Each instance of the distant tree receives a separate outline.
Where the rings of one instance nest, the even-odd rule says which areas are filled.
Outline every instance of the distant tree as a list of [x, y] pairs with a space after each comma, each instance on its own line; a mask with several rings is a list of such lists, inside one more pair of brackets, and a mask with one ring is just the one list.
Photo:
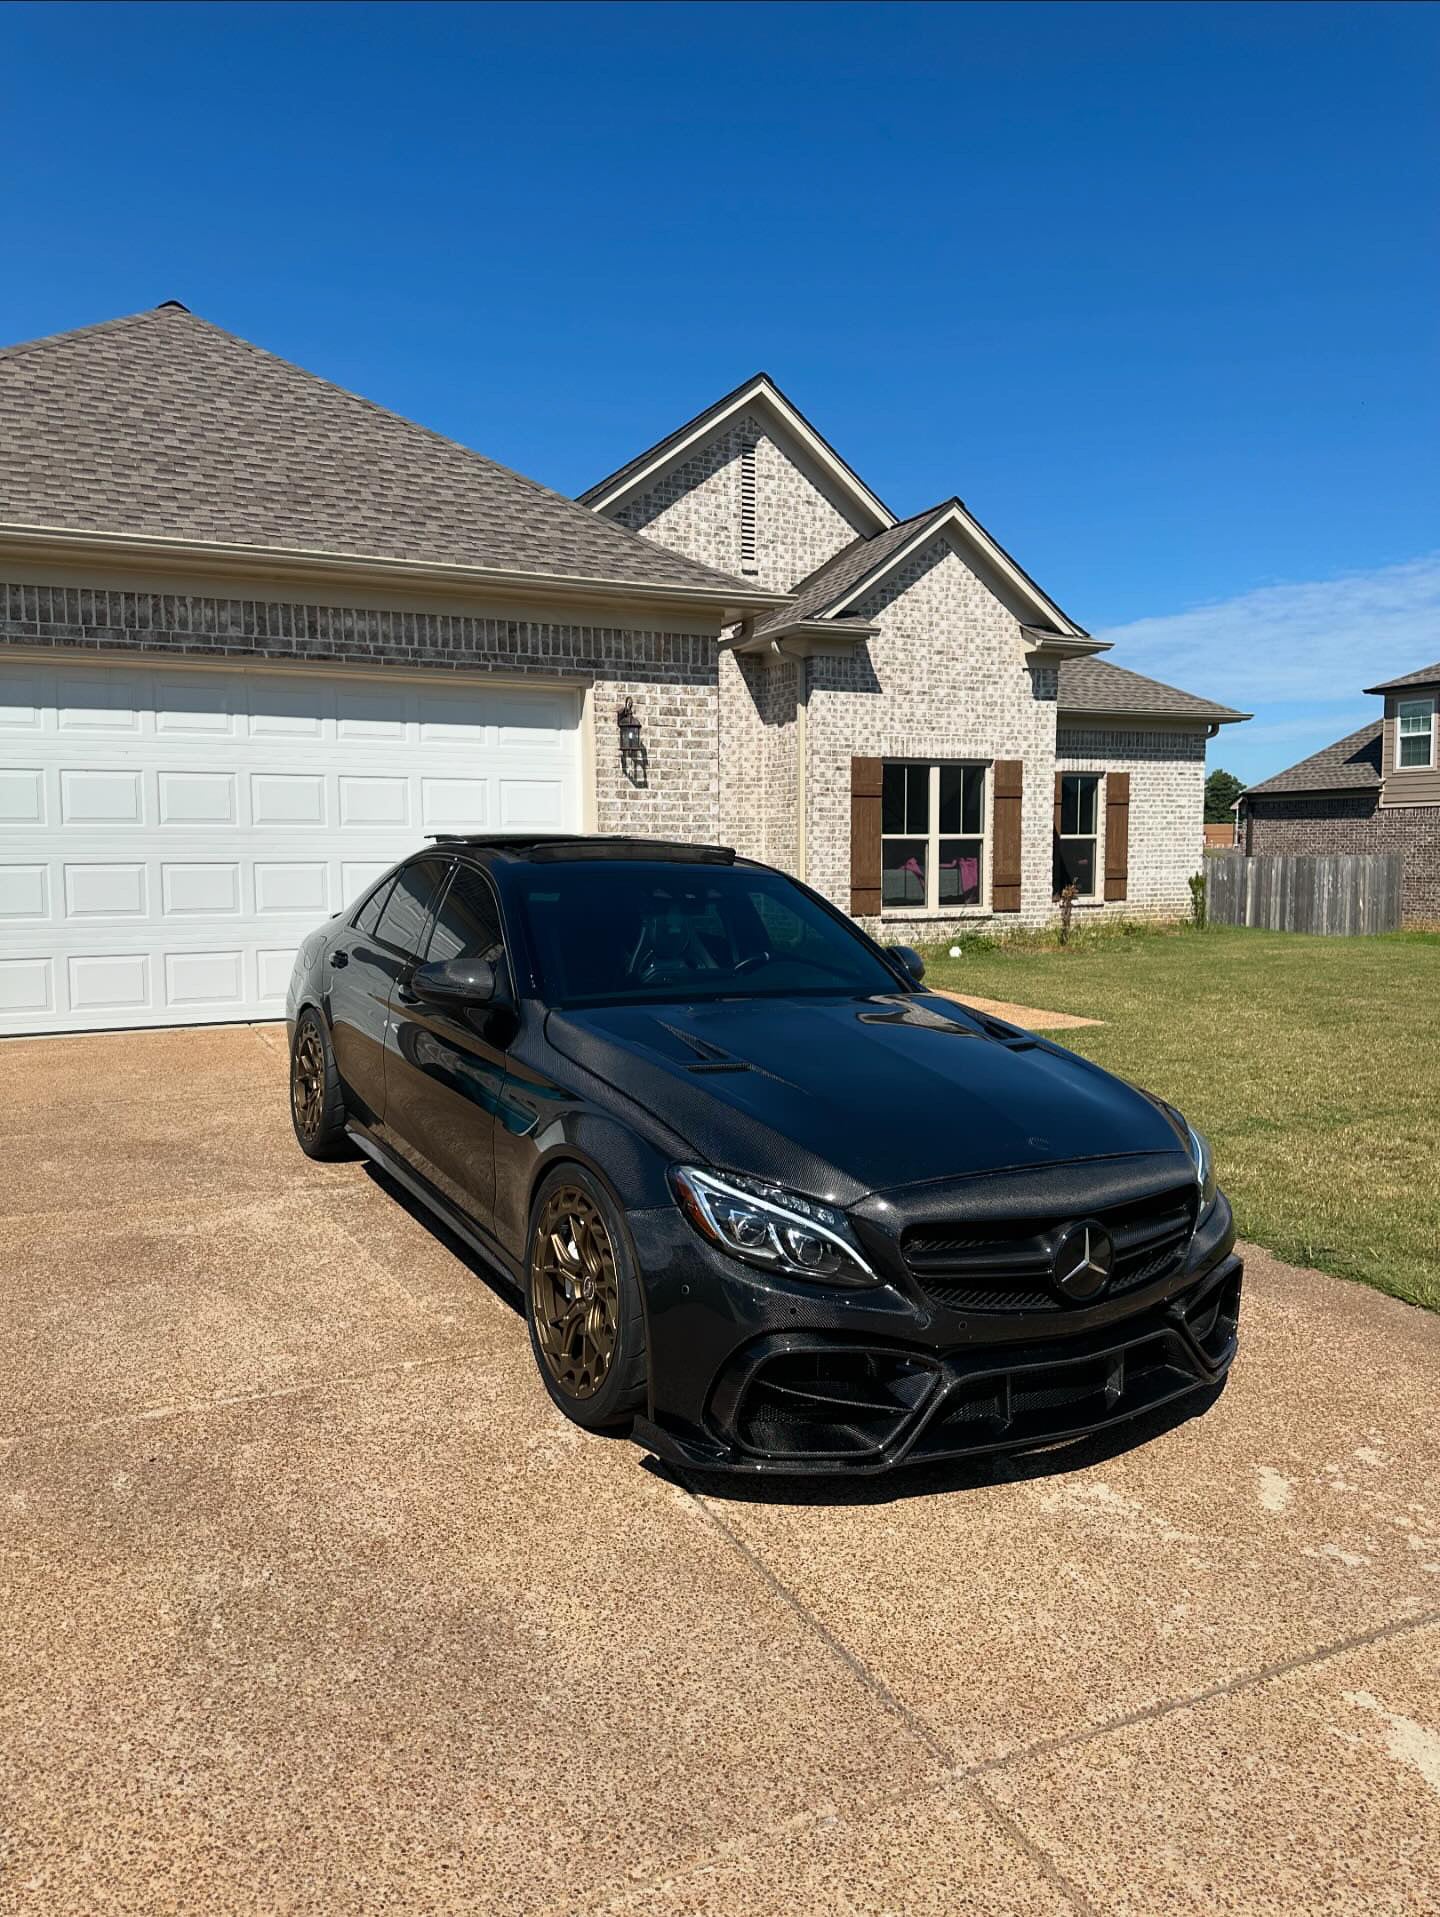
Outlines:
[[1204, 819], [1206, 823], [1231, 823], [1233, 818], [1232, 807], [1245, 788], [1240, 780], [1230, 772], [1218, 768], [1207, 777], [1204, 790]]

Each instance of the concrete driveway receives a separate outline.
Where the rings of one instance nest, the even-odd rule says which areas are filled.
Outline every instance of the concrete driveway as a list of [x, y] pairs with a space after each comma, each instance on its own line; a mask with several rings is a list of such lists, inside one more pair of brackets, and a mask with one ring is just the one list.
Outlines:
[[548, 1406], [513, 1305], [361, 1166], [312, 1167], [289, 1138], [282, 1031], [268, 1027], [0, 1045], [0, 1246], [0, 1908], [5, 1911], [758, 1913], [1415, 1912], [1440, 1910], [1440, 1323], [1377, 1295], [1252, 1255], [1244, 1351], [1228, 1392], [1207, 1418], [1149, 1434], [1135, 1449], [913, 1477], [858, 1491], [732, 1491], [675, 1481], [625, 1443], [582, 1437]]

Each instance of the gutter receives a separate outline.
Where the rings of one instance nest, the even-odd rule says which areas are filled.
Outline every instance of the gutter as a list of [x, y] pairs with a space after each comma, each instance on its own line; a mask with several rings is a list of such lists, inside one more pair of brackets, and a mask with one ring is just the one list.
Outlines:
[[112, 565], [274, 580], [278, 575], [306, 581], [452, 592], [458, 590], [535, 602], [589, 600], [616, 606], [692, 607], [715, 613], [725, 625], [787, 603], [793, 595], [735, 586], [670, 585], [496, 567], [328, 552], [322, 549], [272, 547], [156, 536], [11, 524], [0, 526], [0, 559], [11, 557], [79, 565], [101, 561]]

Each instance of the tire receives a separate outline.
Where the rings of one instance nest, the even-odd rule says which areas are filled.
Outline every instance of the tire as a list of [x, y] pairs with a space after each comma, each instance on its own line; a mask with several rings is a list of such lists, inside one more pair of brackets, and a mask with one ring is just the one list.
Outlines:
[[308, 1009], [298, 1018], [291, 1046], [290, 1087], [290, 1109], [295, 1136], [302, 1150], [312, 1159], [328, 1160], [352, 1156], [355, 1150], [345, 1130], [346, 1109], [326, 1023], [314, 1009]]
[[545, 1176], [534, 1195], [527, 1237], [525, 1304], [533, 1355], [548, 1393], [565, 1415], [583, 1428], [597, 1430], [627, 1426], [645, 1402], [648, 1372], [644, 1310], [631, 1242], [618, 1209], [598, 1181], [577, 1165], [566, 1165]]

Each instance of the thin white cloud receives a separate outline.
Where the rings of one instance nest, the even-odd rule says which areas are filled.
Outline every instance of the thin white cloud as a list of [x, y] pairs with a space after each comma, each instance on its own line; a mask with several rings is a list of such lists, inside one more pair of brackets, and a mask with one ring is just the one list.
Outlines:
[[1106, 657], [1116, 663], [1258, 714], [1266, 704], [1338, 706], [1353, 710], [1363, 687], [1440, 660], [1440, 555], [1440, 551], [1401, 564], [1327, 580], [1273, 585], [1179, 613], [1142, 619], [1099, 633], [1115, 647]]

